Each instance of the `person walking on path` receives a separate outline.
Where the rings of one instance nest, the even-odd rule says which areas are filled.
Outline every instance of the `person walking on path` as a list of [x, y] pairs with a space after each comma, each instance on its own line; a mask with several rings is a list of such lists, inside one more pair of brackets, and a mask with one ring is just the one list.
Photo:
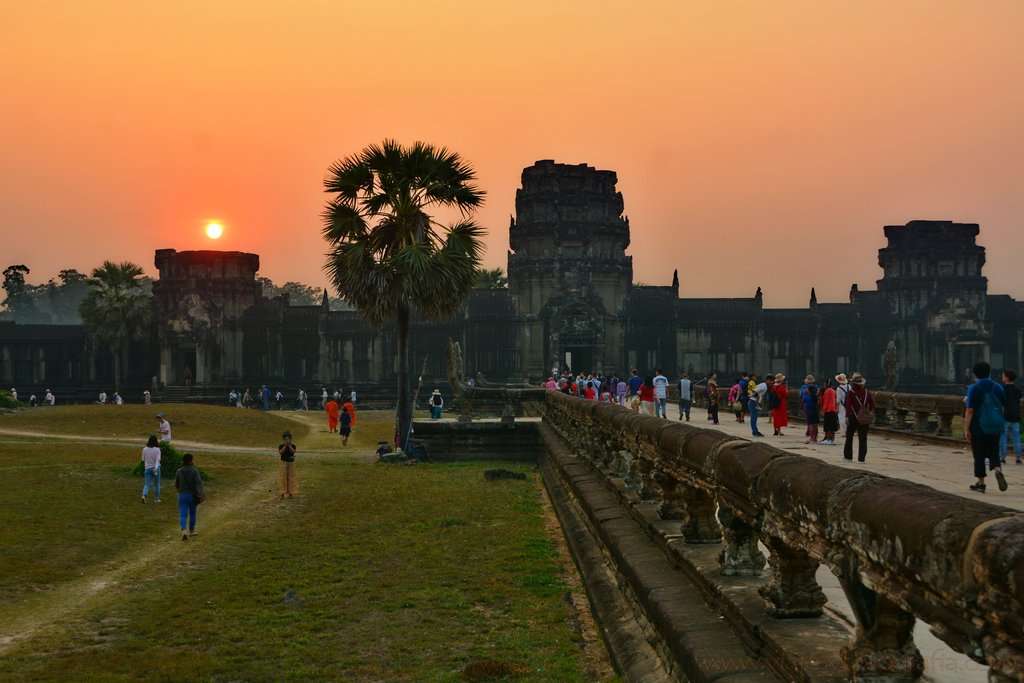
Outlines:
[[444, 401], [440, 391], [438, 389], [434, 389], [429, 401], [431, 417], [433, 419], [440, 419], [444, 405]]
[[719, 418], [718, 414], [719, 406], [719, 396], [716, 375], [713, 373], [709, 380], [705, 391], [707, 402], [708, 419], [715, 425], [719, 425]]
[[750, 419], [751, 432], [753, 437], [764, 437], [764, 434], [759, 431], [758, 426], [758, 420], [761, 403], [768, 390], [767, 384], [763, 381], [757, 383], [757, 374], [750, 374], [750, 381], [752, 387], [746, 401]]
[[150, 488], [154, 486], [154, 498], [156, 503], [160, 503], [161, 499], [160, 495], [161, 483], [160, 475], [161, 453], [156, 436], [151, 435], [148, 440], [147, 445], [142, 450], [141, 457], [144, 467], [145, 482], [142, 491], [141, 502], [146, 503]]
[[625, 380], [620, 380], [615, 384], [616, 401], [621, 407], [626, 407], [626, 402], [628, 390], [628, 386]]
[[839, 418], [836, 391], [827, 380], [822, 396], [821, 410], [823, 415], [823, 420], [824, 440], [821, 442], [826, 445], [835, 445], [835, 434], [839, 427]]
[[341, 410], [339, 416], [339, 424], [338, 431], [341, 437], [343, 446], [347, 446], [349, 437], [351, 433], [352, 421], [351, 414], [346, 410]]
[[354, 428], [356, 424], [356, 412], [355, 407], [353, 402], [350, 401], [343, 404], [341, 410], [346, 412], [349, 414], [351, 421], [350, 427]]
[[996, 479], [1000, 491], [1006, 491], [1008, 487], [1005, 477], [1002, 472], [999, 451], [1000, 436], [1005, 434], [1005, 402], [1006, 395], [1003, 387], [990, 379], [991, 367], [986, 361], [979, 361], [973, 366], [972, 372], [976, 380], [967, 391], [964, 425], [965, 438], [971, 445], [974, 464], [974, 472], [977, 482], [969, 486], [971, 490], [981, 493], [986, 492], [986, 459]]
[[802, 397], [803, 409], [808, 428], [806, 444], [818, 444], [818, 433], [820, 417], [818, 390], [817, 385], [813, 383], [813, 377], [809, 377], [812, 381], [808, 384]]
[[1000, 461], [1005, 464], [1008, 451], [1008, 442], [1012, 437], [1016, 459], [1016, 464], [1022, 464], [1021, 439], [1020, 425], [1021, 421], [1021, 390], [1015, 385], [1016, 373], [1012, 368], [1003, 371], [1003, 388], [1006, 400], [1004, 412], [1004, 418], [1006, 422], [1005, 430], [1000, 439]]
[[836, 385], [836, 399], [837, 411], [839, 422], [839, 433], [845, 433], [846, 429], [846, 403], [847, 397], [851, 388], [845, 373], [841, 373], [835, 376]]
[[863, 376], [855, 372], [850, 379], [850, 390], [846, 398], [846, 409], [847, 425], [843, 456], [847, 460], [852, 460], [853, 438], [855, 433], [858, 440], [858, 462], [864, 462], [867, 454], [867, 435], [874, 414], [875, 404], [873, 394], [866, 389], [866, 381]]
[[159, 412], [155, 415], [158, 422], [159, 441], [167, 443], [171, 443], [171, 425], [166, 419], [163, 412]]
[[339, 409], [338, 403], [333, 398], [329, 398], [325, 405], [325, 410], [327, 415], [328, 427], [330, 433], [335, 433], [338, 425]]
[[641, 414], [651, 416], [655, 415], [655, 390], [652, 376], [647, 376], [643, 381], [638, 393], [639, 396], [641, 409], [640, 410]]
[[194, 467], [194, 459], [192, 453], [185, 453], [182, 457], [182, 464], [176, 475], [175, 487], [178, 492], [178, 501], [180, 525], [183, 541], [187, 541], [190, 536], [195, 536], [195, 530], [197, 518], [197, 506], [206, 499], [200, 472]]
[[280, 444], [278, 449], [281, 463], [280, 472], [280, 481], [281, 489], [280, 498], [292, 498], [298, 489], [295, 473], [295, 454], [297, 449], [296, 445], [292, 441], [292, 436], [289, 430], [282, 433], [283, 442]]
[[681, 377], [678, 383], [679, 393], [679, 420], [683, 420], [684, 416], [688, 423], [690, 420], [690, 414], [692, 403], [692, 383], [688, 374], [684, 372]]
[[788, 400], [789, 390], [785, 383], [786, 378], [783, 374], [779, 373], [774, 376], [774, 385], [769, 390], [769, 408], [771, 409], [774, 432], [773, 436], [784, 436], [781, 430], [788, 426]]
[[667, 388], [669, 382], [660, 369], [656, 369], [656, 373], [653, 379], [653, 383], [655, 394], [655, 415], [667, 419]]

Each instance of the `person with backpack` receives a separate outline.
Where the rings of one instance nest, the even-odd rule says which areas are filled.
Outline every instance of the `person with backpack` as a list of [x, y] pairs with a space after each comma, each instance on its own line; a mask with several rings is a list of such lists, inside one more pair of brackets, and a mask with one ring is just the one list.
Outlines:
[[1022, 464], [1021, 439], [1020, 427], [1021, 417], [1021, 391], [1015, 384], [1016, 374], [1014, 370], [1006, 369], [1003, 373], [1003, 388], [1006, 398], [1004, 413], [1006, 424], [1004, 432], [1000, 439], [1000, 461], [1005, 464], [1008, 451], [1008, 441], [1013, 438], [1016, 458], [1016, 464]]
[[741, 393], [745, 394], [745, 387], [746, 381], [738, 378], [732, 386], [728, 395], [727, 401], [736, 418], [737, 423], [743, 423], [743, 406], [739, 399]]
[[846, 397], [846, 411], [847, 425], [843, 456], [845, 460], [852, 460], [853, 437], [855, 433], [858, 440], [858, 462], [865, 462], [867, 452], [867, 436], [870, 425], [874, 417], [875, 402], [873, 394], [866, 389], [866, 381], [864, 377], [855, 371], [850, 379], [850, 389]]
[[970, 490], [982, 493], [986, 492], [986, 479], [985, 461], [989, 461], [989, 468], [994, 474], [1000, 491], [1006, 491], [1008, 487], [1005, 477], [1002, 473], [999, 452], [1000, 436], [1005, 433], [1005, 423], [1004, 411], [1006, 395], [1002, 386], [990, 379], [991, 368], [988, 362], [978, 361], [971, 370], [976, 380], [967, 391], [964, 425], [965, 438], [971, 446], [974, 463], [974, 472], [977, 482], [969, 486]]

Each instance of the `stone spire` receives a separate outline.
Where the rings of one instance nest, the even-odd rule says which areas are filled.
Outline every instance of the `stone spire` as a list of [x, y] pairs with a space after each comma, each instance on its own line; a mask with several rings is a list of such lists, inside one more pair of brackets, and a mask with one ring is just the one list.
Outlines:
[[762, 290], [760, 286], [758, 286], [754, 296], [755, 300], [759, 306], [763, 306], [763, 294]]
[[673, 273], [672, 286], [678, 296], [679, 282], [678, 269], [675, 269]]
[[815, 289], [813, 286], [810, 293], [809, 307], [815, 307], [817, 304], [817, 299]]
[[322, 309], [329, 310], [329, 297], [327, 288], [324, 288], [323, 293], [321, 304]]

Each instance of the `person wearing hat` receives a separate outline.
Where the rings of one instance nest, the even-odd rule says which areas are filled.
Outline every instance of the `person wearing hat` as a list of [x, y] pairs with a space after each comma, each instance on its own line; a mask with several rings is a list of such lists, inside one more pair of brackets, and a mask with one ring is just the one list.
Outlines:
[[874, 396], [866, 389], [866, 381], [864, 377], [855, 371], [850, 379], [850, 390], [846, 398], [846, 408], [847, 426], [843, 457], [847, 460], [852, 460], [853, 437], [855, 432], [858, 440], [858, 462], [865, 462], [867, 450], [867, 436], [875, 406]]
[[835, 389], [836, 395], [836, 403], [839, 422], [839, 427], [838, 432], [843, 435], [846, 430], [846, 403], [847, 397], [851, 388], [846, 373], [840, 373], [835, 376], [835, 380], [837, 385]]
[[774, 385], [769, 391], [775, 398], [771, 401], [772, 407], [772, 422], [774, 430], [773, 436], [784, 436], [781, 430], [788, 426], [788, 400], [789, 390], [785, 383], [786, 378], [783, 374], [779, 373], [774, 376]]
[[281, 463], [280, 472], [280, 481], [281, 489], [280, 498], [292, 498], [298, 489], [295, 473], [295, 454], [297, 449], [296, 445], [292, 440], [292, 436], [290, 431], [284, 431], [282, 435], [283, 442], [279, 446], [278, 450]]
[[717, 373], [712, 373], [708, 380], [705, 392], [705, 396], [707, 400], [707, 404], [708, 420], [715, 425], [719, 425], [719, 398], [717, 378]]
[[431, 417], [433, 419], [439, 419], [441, 416], [444, 402], [440, 392], [438, 389], [434, 389], [429, 401]]
[[155, 415], [158, 422], [159, 441], [170, 443], [171, 441], [171, 425], [166, 419], [163, 412], [159, 412]]

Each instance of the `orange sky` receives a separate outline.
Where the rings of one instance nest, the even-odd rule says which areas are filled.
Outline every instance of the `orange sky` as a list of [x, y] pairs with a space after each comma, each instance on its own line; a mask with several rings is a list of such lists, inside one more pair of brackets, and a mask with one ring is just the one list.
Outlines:
[[[883, 226], [920, 218], [980, 222], [991, 292], [1024, 297], [1018, 265], [1024, 244], [1024, 2], [988, 0], [727, 2], [479, 1], [178, 0], [5, 2], [0, 19], [0, 264], [25, 263], [33, 270], [30, 282], [45, 281], [63, 267], [92, 268], [105, 258], [136, 261], [152, 273], [155, 248], [254, 250], [270, 278], [321, 284], [324, 246], [319, 234], [322, 177], [329, 163], [384, 138], [428, 141], [458, 150], [476, 166], [489, 200], [478, 218], [490, 229], [485, 265], [505, 267], [508, 221], [522, 168], [545, 158], [617, 170], [631, 225], [635, 281], [668, 285], [674, 267], [681, 270], [681, 296], [749, 296], [762, 285], [768, 306], [805, 306], [812, 285], [822, 301], [846, 301], [851, 282], [873, 289]], [[225, 223], [225, 238], [212, 243], [200, 229], [211, 216]]]

